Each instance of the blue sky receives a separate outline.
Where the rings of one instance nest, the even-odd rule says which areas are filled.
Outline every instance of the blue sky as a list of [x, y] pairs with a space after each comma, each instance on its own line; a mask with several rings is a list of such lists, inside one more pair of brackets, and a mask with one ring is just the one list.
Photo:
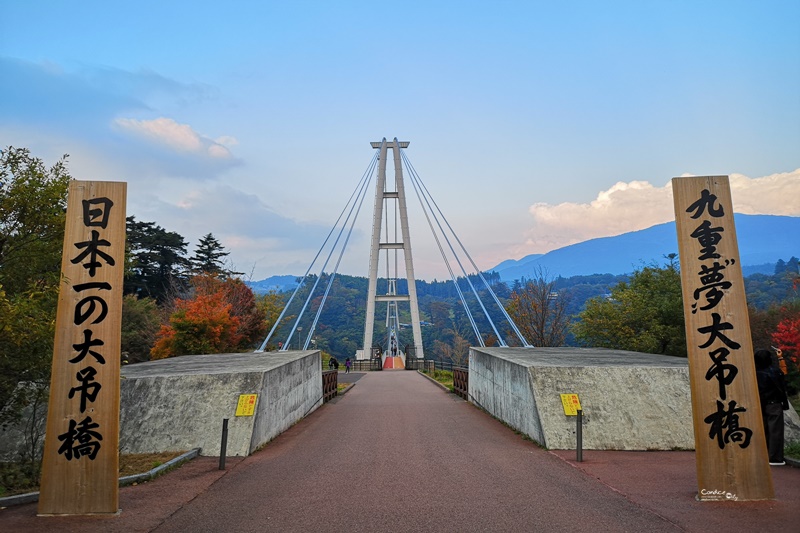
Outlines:
[[[800, 1], [724, 2], [330, 2], [137, 2], [133, 4], [0, 0], [0, 144], [26, 147], [50, 164], [67, 152], [73, 178], [128, 181], [128, 213], [185, 235], [192, 250], [199, 237], [211, 231], [231, 252], [232, 265], [255, 278], [304, 272], [373, 156], [369, 143], [384, 137], [410, 141], [407, 156], [481, 268], [592, 238], [639, 229], [673, 219], [669, 179], [683, 175], [730, 174], [736, 211], [800, 216]], [[441, 279], [447, 275], [421, 216], [410, 207], [416, 277]], [[365, 276], [369, 260], [370, 212], [363, 213], [340, 271]]]

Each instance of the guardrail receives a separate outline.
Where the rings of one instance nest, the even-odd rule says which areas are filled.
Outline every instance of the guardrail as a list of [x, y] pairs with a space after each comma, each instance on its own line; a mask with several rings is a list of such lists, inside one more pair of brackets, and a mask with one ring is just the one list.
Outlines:
[[331, 370], [329, 371], [323, 371], [322, 374], [323, 396], [323, 403], [326, 403], [338, 395], [338, 370]]

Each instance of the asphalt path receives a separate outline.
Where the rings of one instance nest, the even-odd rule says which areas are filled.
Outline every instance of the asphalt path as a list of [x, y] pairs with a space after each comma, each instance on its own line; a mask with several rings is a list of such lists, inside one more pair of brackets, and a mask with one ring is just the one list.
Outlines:
[[120, 490], [121, 514], [116, 517], [36, 517], [34, 504], [0, 511], [0, 530], [29, 531], [281, 532], [350, 531], [354, 532], [495, 531], [693, 531], [726, 530], [793, 531], [800, 520], [800, 469], [785, 467], [773, 469], [777, 500], [765, 502], [697, 502], [693, 452], [584, 452], [584, 463], [575, 463], [574, 452], [550, 452], [525, 439], [476, 407], [445, 392], [416, 372], [388, 371], [347, 376], [356, 384], [343, 396], [329, 402], [248, 458], [228, 458], [228, 469], [220, 472], [210, 458], [199, 458], [152, 482]]

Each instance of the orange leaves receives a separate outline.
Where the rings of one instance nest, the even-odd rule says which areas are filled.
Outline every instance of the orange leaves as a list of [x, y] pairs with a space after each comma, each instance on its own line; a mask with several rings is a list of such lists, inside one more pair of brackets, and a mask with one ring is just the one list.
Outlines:
[[151, 351], [151, 359], [158, 359], [180, 355], [236, 352], [254, 335], [252, 312], [257, 309], [252, 291], [239, 280], [234, 279], [223, 281], [206, 275], [195, 277], [192, 281], [196, 294], [192, 300], [176, 300], [176, 311], [169, 317], [169, 324], [162, 326], [154, 346]]

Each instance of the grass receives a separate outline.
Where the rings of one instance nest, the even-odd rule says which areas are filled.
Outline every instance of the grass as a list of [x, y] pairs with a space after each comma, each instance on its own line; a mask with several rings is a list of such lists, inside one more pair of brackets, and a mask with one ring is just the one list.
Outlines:
[[800, 460], [800, 442], [788, 443], [784, 448], [784, 456], [797, 460]]
[[448, 387], [448, 388], [452, 393], [454, 389], [453, 378], [453, 372], [444, 370], [434, 370], [432, 374], [430, 371], [425, 371], [426, 374], [430, 376], [435, 380], [440, 383]]
[[[36, 465], [16, 463], [0, 463], [0, 497], [4, 497], [38, 491], [39, 489], [40, 465]], [[145, 473], [186, 452], [166, 452], [164, 453], [138, 454], [121, 454], [119, 460], [119, 477]]]

